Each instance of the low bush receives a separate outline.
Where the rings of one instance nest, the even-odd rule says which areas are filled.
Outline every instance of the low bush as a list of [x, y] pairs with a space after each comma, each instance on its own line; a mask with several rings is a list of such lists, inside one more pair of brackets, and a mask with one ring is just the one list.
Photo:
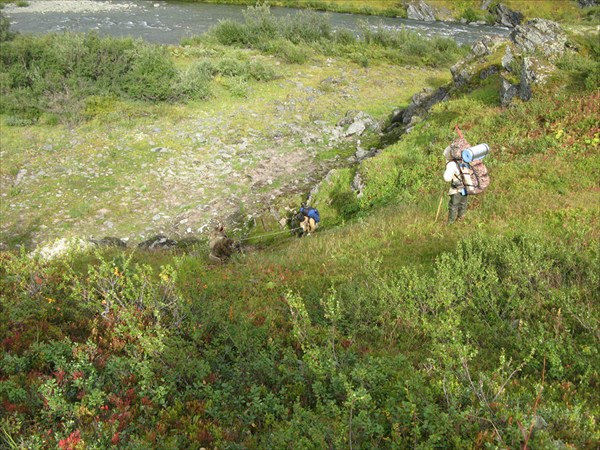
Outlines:
[[[127, 448], [145, 446], [279, 448], [290, 444], [316, 446], [326, 442], [363, 448], [447, 445], [451, 441], [460, 448], [478, 439], [491, 445], [547, 447], [557, 440], [585, 449], [598, 438], [588, 404], [596, 404], [598, 318], [592, 303], [598, 293], [597, 248], [588, 246], [575, 221], [563, 227], [570, 244], [533, 232], [498, 236], [479, 231], [460, 241], [454, 250], [439, 253], [431, 266], [386, 267], [379, 257], [364, 260], [351, 278], [320, 276], [321, 267], [297, 277], [292, 260], [274, 265], [260, 258], [246, 266], [207, 270], [195, 257], [176, 257], [171, 264], [154, 269], [133, 259], [146, 256], [77, 256], [91, 262], [87, 270], [78, 271], [74, 257], [47, 262], [24, 255], [2, 254], [0, 303], [6, 319], [1, 322], [0, 385], [2, 440], [26, 447], [53, 447], [69, 439], [100, 447], [116, 443]], [[533, 434], [519, 431], [543, 421]]]
[[600, 81], [600, 44], [597, 39], [580, 39], [580, 44], [583, 47], [581, 51], [576, 53], [567, 53], [558, 61], [557, 66], [571, 76], [574, 91], [582, 89], [590, 91], [594, 91], [598, 88]]
[[[214, 40], [223, 45], [234, 45], [253, 48], [282, 57], [289, 63], [304, 63], [308, 56], [304, 49], [308, 47], [314, 50], [330, 55], [342, 56], [352, 54], [352, 58], [364, 66], [368, 66], [368, 59], [355, 55], [364, 55], [382, 49], [395, 50], [391, 52], [380, 52], [383, 56], [404, 64], [425, 65], [437, 67], [450, 65], [467, 52], [451, 39], [439, 38], [429, 40], [407, 30], [393, 31], [380, 27], [373, 29], [368, 23], [364, 23], [358, 36], [347, 30], [339, 30], [334, 32], [327, 18], [310, 11], [303, 11], [291, 16], [280, 18], [274, 17], [266, 3], [247, 9], [244, 16], [246, 22], [240, 23], [228, 20], [221, 22], [208, 32], [205, 39]], [[348, 46], [354, 47], [349, 52]]]
[[10, 23], [9, 19], [5, 16], [3, 12], [0, 11], [0, 42], [2, 42], [10, 40], [14, 37], [14, 34], [10, 32]]
[[31, 36], [19, 36], [15, 39], [0, 43], [0, 113], [13, 117], [8, 123], [33, 122], [46, 113], [60, 118], [63, 122], [76, 123], [90, 116], [88, 97], [114, 97], [129, 100], [153, 102], [172, 102], [207, 98], [211, 92], [210, 82], [216, 74], [260, 81], [268, 81], [277, 77], [275, 70], [269, 65], [261, 61], [250, 61], [216, 56], [202, 57], [178, 70], [166, 49], [130, 39], [102, 38], [94, 34], [62, 34], [39, 37]]

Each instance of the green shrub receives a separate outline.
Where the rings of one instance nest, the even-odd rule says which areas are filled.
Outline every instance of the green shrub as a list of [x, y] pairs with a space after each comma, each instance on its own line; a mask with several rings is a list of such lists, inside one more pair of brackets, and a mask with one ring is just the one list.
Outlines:
[[345, 28], [343, 28], [335, 31], [334, 38], [335, 42], [341, 45], [351, 45], [356, 43], [358, 38], [354, 32]]
[[467, 7], [461, 14], [460, 18], [464, 19], [468, 22], [475, 22], [479, 20], [482, 20], [482, 17], [480, 13], [472, 8], [471, 7]]
[[31, 125], [35, 123], [35, 120], [31, 119], [23, 118], [24, 117], [7, 116], [4, 120], [5, 125], [10, 126], [27, 126]]
[[240, 77], [234, 77], [227, 78], [224, 83], [228, 92], [234, 97], [240, 98], [244, 98], [248, 97], [249, 91], [248, 83], [244, 78]]
[[166, 51], [156, 47], [143, 46], [137, 53], [132, 63], [131, 69], [124, 77], [123, 84], [123, 88], [126, 93], [133, 98], [139, 100], [162, 101], [173, 99], [172, 80], [176, 78], [177, 73], [174, 65], [167, 57]]
[[5, 16], [3, 12], [0, 11], [0, 42], [2, 42], [10, 40], [14, 37], [14, 34], [10, 32], [10, 20]]
[[211, 37], [214, 37], [218, 43], [229, 46], [234, 45], [245, 46], [251, 43], [250, 36], [247, 27], [242, 23], [229, 19], [219, 21], [219, 22], [210, 32]]
[[179, 77], [177, 83], [174, 84], [174, 92], [178, 98], [187, 99], [204, 99], [209, 97], [211, 93], [210, 83], [213, 75], [212, 73], [213, 65], [204, 61], [192, 65], [179, 73]]
[[270, 43], [267, 51], [280, 57], [285, 61], [291, 64], [303, 64], [310, 58], [310, 49], [302, 44], [297, 45], [287, 40], [279, 39]]
[[589, 91], [593, 91], [598, 88], [600, 81], [600, 63], [598, 59], [600, 55], [600, 45], [594, 39], [594, 42], [589, 42], [589, 52], [590, 56], [585, 56], [580, 53], [570, 53], [566, 54], [558, 61], [557, 66], [566, 72], [570, 75], [576, 90], [582, 88]]
[[303, 42], [308, 43], [317, 42], [321, 40], [330, 40], [333, 38], [331, 25], [328, 18], [322, 14], [318, 14], [312, 11], [301, 11], [292, 16], [288, 16], [280, 22], [280, 26], [281, 30], [279, 34], [284, 38], [296, 44]]
[[[435, 66], [450, 65], [469, 50], [460, 47], [451, 39], [439, 38], [429, 40], [406, 30], [395, 31], [379, 27], [374, 30], [367, 22], [361, 24], [361, 37], [357, 37], [350, 30], [339, 30], [334, 33], [327, 17], [310, 12], [303, 11], [291, 16], [277, 18], [271, 15], [269, 7], [264, 5], [248, 8], [245, 14], [245, 20], [243, 24], [231, 21], [222, 21], [207, 33], [206, 39], [213, 39], [224, 45], [235, 45], [254, 48], [272, 54], [281, 55], [289, 63], [304, 63], [308, 58], [306, 45], [327, 55], [345, 55], [350, 54], [352, 59], [364, 67], [368, 66], [367, 58], [358, 56], [372, 53], [375, 47], [395, 50], [383, 54], [387, 58], [406, 64], [417, 64]], [[348, 52], [347, 46], [351, 45], [355, 47], [358, 42], [362, 47]]]
[[218, 61], [215, 66], [216, 72], [224, 76], [231, 77], [240, 77], [246, 75], [246, 70], [247, 66], [246, 62], [239, 59], [233, 58], [223, 58]]

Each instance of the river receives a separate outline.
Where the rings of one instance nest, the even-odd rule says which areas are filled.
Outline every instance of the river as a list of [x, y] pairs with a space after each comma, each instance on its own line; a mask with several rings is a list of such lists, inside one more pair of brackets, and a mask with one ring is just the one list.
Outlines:
[[[18, 7], [13, 4], [7, 6], [3, 11], [10, 21], [12, 31], [23, 33], [82, 32], [95, 31], [102, 35], [141, 38], [149, 42], [161, 44], [179, 44], [183, 38], [202, 34], [221, 20], [228, 19], [243, 21], [243, 12], [246, 6], [217, 4], [153, 1], [135, 0], [119, 1], [30, 0], [27, 7]], [[414, 31], [424, 36], [441, 36], [454, 38], [459, 44], [469, 44], [486, 36], [507, 36], [509, 32], [508, 28], [494, 26], [441, 22], [424, 22], [406, 19], [335, 13], [322, 13], [327, 14], [334, 29], [345, 28], [358, 31], [360, 21], [368, 21], [370, 26], [397, 29], [403, 28]], [[299, 10], [272, 6], [271, 11], [274, 16], [292, 15]]]

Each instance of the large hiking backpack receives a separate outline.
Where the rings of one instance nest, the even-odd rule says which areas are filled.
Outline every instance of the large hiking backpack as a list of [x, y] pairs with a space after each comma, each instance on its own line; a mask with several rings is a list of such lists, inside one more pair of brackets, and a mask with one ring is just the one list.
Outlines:
[[462, 151], [471, 147], [464, 137], [461, 136], [453, 141], [450, 147], [450, 154], [457, 165], [461, 174], [461, 181], [468, 194], [472, 195], [481, 193], [489, 186], [490, 180], [487, 168], [481, 159], [474, 160], [469, 163], [465, 162], [462, 157]]
[[316, 208], [308, 207], [300, 207], [300, 212], [304, 215], [315, 220], [317, 224], [320, 220], [320, 216], [318, 211]]

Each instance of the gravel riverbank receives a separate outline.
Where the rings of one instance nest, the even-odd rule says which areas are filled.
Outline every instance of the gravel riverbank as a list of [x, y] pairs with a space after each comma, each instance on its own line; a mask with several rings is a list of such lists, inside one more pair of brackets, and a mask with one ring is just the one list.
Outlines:
[[29, 0], [27, 6], [18, 6], [14, 3], [7, 4], [4, 10], [7, 14], [32, 13], [73, 13], [103, 12], [108, 11], [116, 11], [129, 10], [139, 8], [135, 4], [128, 2], [77, 0]]

